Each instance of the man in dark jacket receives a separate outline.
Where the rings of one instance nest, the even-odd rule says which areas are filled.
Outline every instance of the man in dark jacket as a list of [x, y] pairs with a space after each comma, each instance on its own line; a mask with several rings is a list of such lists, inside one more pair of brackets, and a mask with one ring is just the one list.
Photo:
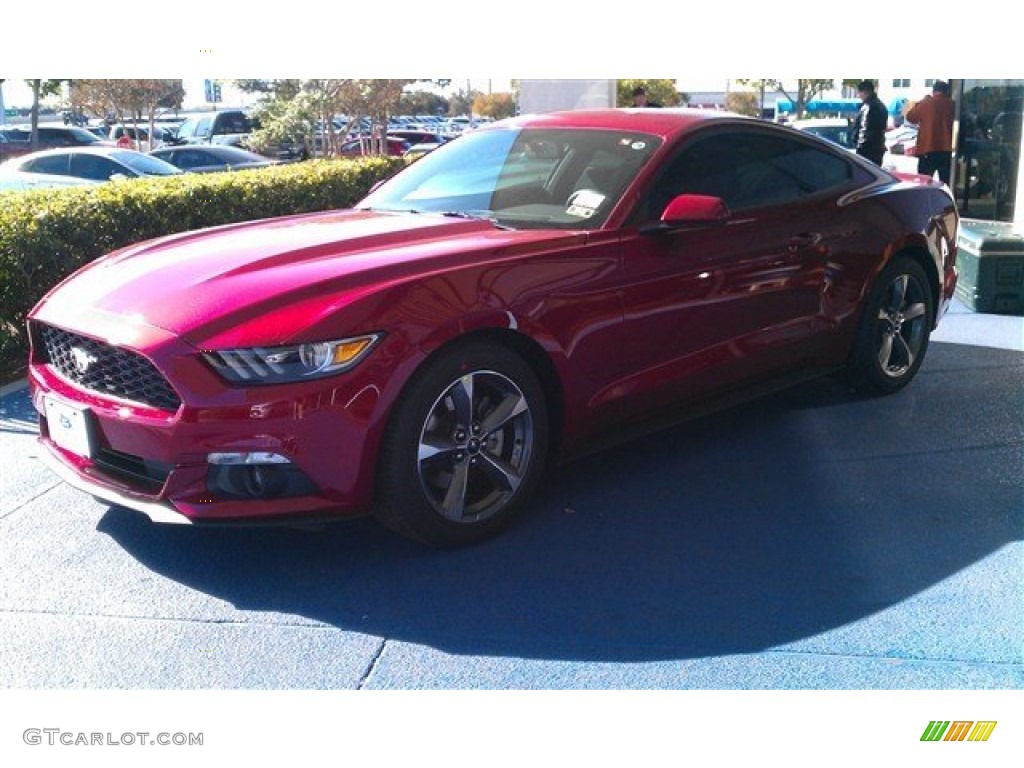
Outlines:
[[858, 94], [862, 102], [854, 126], [854, 140], [857, 154], [866, 158], [880, 166], [885, 152], [885, 134], [888, 124], [888, 111], [876, 94], [874, 83], [869, 80], [863, 80], [858, 85]]
[[633, 106], [643, 108], [660, 108], [661, 104], [648, 100], [645, 88], [637, 86], [632, 93], [633, 99]]

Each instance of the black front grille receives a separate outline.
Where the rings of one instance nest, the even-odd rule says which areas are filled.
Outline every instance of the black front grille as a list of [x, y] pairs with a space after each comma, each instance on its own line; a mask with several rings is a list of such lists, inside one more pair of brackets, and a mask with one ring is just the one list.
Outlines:
[[41, 325], [39, 331], [44, 359], [64, 377], [86, 389], [174, 412], [180, 405], [180, 398], [159, 371], [145, 358], [133, 352], [51, 326]]

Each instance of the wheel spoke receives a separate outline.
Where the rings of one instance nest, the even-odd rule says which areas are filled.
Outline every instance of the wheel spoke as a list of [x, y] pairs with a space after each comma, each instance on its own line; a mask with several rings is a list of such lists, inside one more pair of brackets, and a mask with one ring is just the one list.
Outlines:
[[519, 393], [510, 393], [501, 403], [484, 418], [481, 424], [481, 434], [485, 437], [503, 426], [510, 420], [528, 410], [528, 404], [525, 398]]
[[890, 309], [895, 312], [900, 310], [904, 305], [906, 298], [906, 292], [909, 281], [909, 275], [903, 273], [893, 284], [893, 302]]
[[879, 352], [878, 359], [883, 371], [888, 369], [893, 349], [893, 334], [889, 333], [885, 333], [882, 339], [882, 343]]
[[474, 374], [466, 374], [455, 383], [450, 390], [457, 423], [461, 426], [468, 429], [473, 419]]
[[499, 458], [483, 452], [478, 455], [482, 462], [481, 466], [484, 471], [501, 490], [514, 491], [520, 486], [521, 478], [512, 467], [508, 465]]
[[897, 334], [893, 339], [897, 342], [897, 346], [902, 350], [902, 353], [905, 357], [905, 364], [908, 368], [913, 365], [914, 359], [914, 355], [910, 347], [901, 335]]
[[459, 447], [453, 443], [444, 441], [431, 437], [424, 437], [421, 441], [418, 448], [418, 459], [420, 463], [436, 458], [440, 455], [454, 452]]
[[468, 481], [469, 466], [467, 461], [461, 461], [454, 464], [452, 478], [442, 503], [442, 507], [447, 518], [460, 521], [464, 515], [465, 500]]
[[911, 305], [907, 308], [904, 314], [904, 321], [909, 321], [924, 316], [926, 312], [925, 304], [920, 302]]

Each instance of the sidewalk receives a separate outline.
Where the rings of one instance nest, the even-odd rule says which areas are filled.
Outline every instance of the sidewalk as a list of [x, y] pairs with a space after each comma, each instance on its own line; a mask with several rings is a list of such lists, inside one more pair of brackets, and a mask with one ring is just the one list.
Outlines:
[[938, 327], [931, 337], [932, 341], [998, 348], [1019, 351], [1024, 351], [1024, 316], [1000, 315], [976, 313], [961, 302], [954, 299], [948, 312], [940, 321]]

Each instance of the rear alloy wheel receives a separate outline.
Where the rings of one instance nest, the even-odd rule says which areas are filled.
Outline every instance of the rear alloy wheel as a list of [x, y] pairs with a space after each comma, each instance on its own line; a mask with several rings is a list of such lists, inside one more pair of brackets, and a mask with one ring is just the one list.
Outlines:
[[922, 364], [928, 344], [934, 316], [933, 298], [927, 277], [919, 264], [908, 257], [897, 257], [879, 276], [866, 304], [851, 362], [854, 386], [867, 394], [888, 394], [899, 390], [910, 382]]
[[425, 543], [441, 546], [466, 545], [491, 535], [509, 523], [538, 480], [546, 457], [547, 415], [542, 389], [531, 369], [517, 355], [501, 347], [476, 344], [458, 347], [427, 363], [400, 399], [382, 445], [377, 516], [390, 528]]

